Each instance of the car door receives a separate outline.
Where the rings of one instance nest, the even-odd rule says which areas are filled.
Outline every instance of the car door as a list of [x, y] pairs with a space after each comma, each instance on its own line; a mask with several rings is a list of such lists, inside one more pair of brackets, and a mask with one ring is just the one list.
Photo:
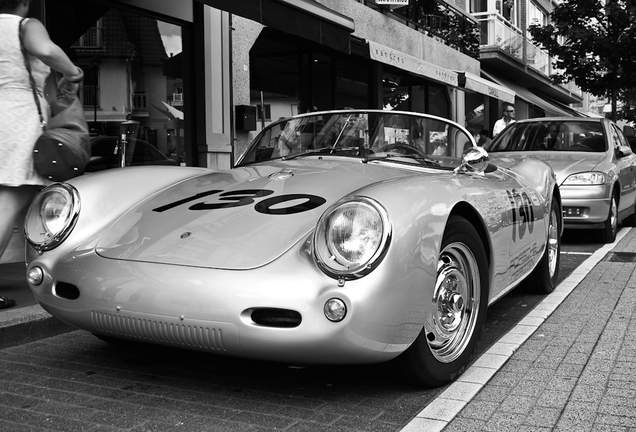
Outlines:
[[616, 158], [617, 170], [621, 184], [621, 194], [619, 206], [619, 214], [626, 211], [631, 211], [634, 207], [636, 199], [636, 156], [632, 151], [622, 132], [613, 122], [610, 126], [610, 147], [613, 151]]

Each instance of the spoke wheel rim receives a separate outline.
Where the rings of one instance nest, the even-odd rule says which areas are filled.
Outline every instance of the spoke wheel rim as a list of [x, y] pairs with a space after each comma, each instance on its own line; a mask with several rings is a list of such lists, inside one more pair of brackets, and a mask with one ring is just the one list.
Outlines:
[[481, 290], [479, 268], [474, 255], [470, 249], [463, 243], [451, 243], [443, 249], [438, 260], [436, 281], [431, 311], [426, 326], [426, 338], [430, 351], [437, 360], [443, 363], [449, 363], [460, 357], [470, 342], [475, 329], [479, 307]]

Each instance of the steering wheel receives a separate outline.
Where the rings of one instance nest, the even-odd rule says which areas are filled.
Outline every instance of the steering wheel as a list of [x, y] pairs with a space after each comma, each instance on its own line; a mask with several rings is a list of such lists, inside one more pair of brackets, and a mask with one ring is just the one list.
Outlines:
[[399, 150], [398, 153], [407, 155], [408, 154], [415, 154], [422, 157], [426, 157], [426, 154], [417, 148], [409, 145], [405, 143], [393, 143], [395, 144], [390, 144], [380, 148], [379, 151], [382, 152], [389, 152], [395, 150]]

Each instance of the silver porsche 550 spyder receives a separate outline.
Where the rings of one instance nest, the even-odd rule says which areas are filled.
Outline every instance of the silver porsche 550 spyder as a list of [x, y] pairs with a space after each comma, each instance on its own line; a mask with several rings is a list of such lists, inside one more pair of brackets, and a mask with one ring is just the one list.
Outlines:
[[466, 368], [481, 332], [488, 306], [523, 281], [540, 293], [554, 290], [558, 273], [562, 215], [560, 195], [552, 170], [543, 162], [529, 158], [507, 169], [494, 166], [466, 129], [446, 119], [417, 113], [371, 110], [347, 110], [305, 114], [271, 124], [261, 132], [231, 170], [215, 171], [199, 168], [153, 166], [122, 168], [83, 176], [42, 190], [31, 206], [25, 223], [29, 285], [42, 307], [60, 320], [110, 341], [129, 340], [169, 345], [221, 354], [295, 364], [356, 364], [394, 361], [413, 383], [435, 387], [453, 380]]

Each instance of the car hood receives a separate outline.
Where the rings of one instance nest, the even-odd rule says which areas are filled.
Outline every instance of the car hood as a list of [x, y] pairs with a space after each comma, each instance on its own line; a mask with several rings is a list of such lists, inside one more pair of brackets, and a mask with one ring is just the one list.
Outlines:
[[408, 171], [354, 162], [342, 162], [301, 159], [291, 161], [246, 167], [210, 173], [189, 179], [168, 188], [134, 207], [108, 229], [99, 240], [96, 251], [102, 257], [126, 260], [227, 269], [248, 269], [264, 265], [280, 256], [314, 229], [319, 218], [329, 206], [344, 196], [366, 185], [396, 177], [414, 174]]
[[570, 174], [592, 171], [606, 158], [606, 153], [572, 152], [543, 152], [493, 152], [489, 153], [490, 160], [496, 165], [507, 168], [511, 168], [519, 161], [528, 157], [532, 157], [543, 161], [549, 165], [555, 173], [557, 182], [560, 186]]

